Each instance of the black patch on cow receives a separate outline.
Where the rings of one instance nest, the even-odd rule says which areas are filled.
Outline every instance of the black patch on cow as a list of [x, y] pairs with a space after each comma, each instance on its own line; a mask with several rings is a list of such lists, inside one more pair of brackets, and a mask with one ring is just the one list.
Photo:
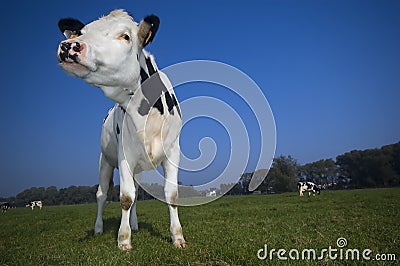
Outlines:
[[103, 125], [107, 119], [109, 115], [109, 113], [107, 113], [107, 114], [103, 120]]
[[150, 57], [146, 57], [145, 59], [147, 68], [149, 72], [150, 77], [151, 76], [155, 73], [157, 72], [154, 68], [152, 63]]
[[116, 130], [117, 135], [120, 134], [120, 130], [118, 125], [117, 123]]
[[121, 106], [119, 106], [125, 115], [126, 111], [125, 108], [124, 108]]
[[165, 94], [166, 101], [168, 109], [168, 110], [172, 115], [173, 113], [173, 109], [174, 105], [173, 100], [170, 93], [168, 92], [170, 91], [166, 91]]
[[180, 117], [182, 117], [181, 114], [180, 108], [176, 98], [174, 94], [172, 94], [172, 97], [173, 103], [177, 110]]
[[79, 61], [78, 54], [74, 53], [76, 54], [70, 54], [67, 56], [75, 62], [75, 63], [79, 63]]
[[148, 114], [150, 109], [150, 105], [146, 99], [142, 99], [141, 103], [138, 109], [138, 113], [143, 116], [144, 116]]
[[163, 105], [161, 99], [161, 98], [160, 96], [153, 106], [155, 109], [156, 107], [162, 116], [164, 114], [164, 110]]
[[143, 68], [141, 68], [140, 71], [141, 79], [141, 83], [142, 83], [150, 77], [148, 75]]
[[144, 98], [139, 106], [138, 111], [142, 116], [147, 115], [151, 107], [157, 108], [161, 115], [165, 114], [164, 113], [163, 103], [162, 103], [161, 99], [163, 92], [166, 92], [167, 90], [158, 72], [156, 72], [149, 78], [145, 80], [147, 81], [142, 83], [141, 88]]
[[62, 44], [61, 42], [61, 47], [60, 47], [63, 52], [69, 52], [70, 48], [71, 50], [72, 43], [68, 42], [63, 42]]
[[64, 42], [60, 44], [60, 48], [61, 50], [59, 54], [60, 58], [62, 61], [66, 61], [69, 57], [69, 52], [71, 48], [72, 44], [68, 42]]

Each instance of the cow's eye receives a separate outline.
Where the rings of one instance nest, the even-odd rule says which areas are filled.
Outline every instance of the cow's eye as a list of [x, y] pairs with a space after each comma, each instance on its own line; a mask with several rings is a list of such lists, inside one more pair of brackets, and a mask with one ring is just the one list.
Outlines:
[[118, 39], [123, 40], [129, 41], [130, 40], [130, 36], [128, 34], [124, 33], [125, 34], [121, 34]]

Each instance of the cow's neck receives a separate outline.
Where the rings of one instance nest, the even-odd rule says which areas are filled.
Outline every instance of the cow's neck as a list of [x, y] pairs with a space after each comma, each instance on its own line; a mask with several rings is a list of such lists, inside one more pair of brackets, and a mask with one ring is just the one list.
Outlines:
[[104, 93], [105, 96], [122, 106], [123, 108], [127, 109], [128, 104], [132, 97], [135, 93], [135, 88], [114, 87], [102, 86], [101, 88]]

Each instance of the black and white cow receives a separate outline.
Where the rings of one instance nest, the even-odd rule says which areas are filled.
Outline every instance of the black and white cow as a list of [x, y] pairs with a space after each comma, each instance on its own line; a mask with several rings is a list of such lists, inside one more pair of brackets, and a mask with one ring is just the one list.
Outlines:
[[8, 202], [1, 202], [0, 204], [0, 208], [2, 212], [3, 213], [7, 212], [8, 208], [9, 210], [11, 206], [10, 205]]
[[143, 48], [152, 41], [159, 27], [159, 18], [154, 15], [147, 16], [138, 24], [124, 10], [115, 10], [107, 15], [86, 25], [74, 19], [61, 19], [58, 24], [61, 31], [69, 39], [60, 43], [57, 54], [59, 64], [68, 74], [81, 78], [90, 84], [101, 89], [107, 97], [114, 101], [115, 105], [109, 112], [103, 123], [101, 139], [101, 153], [99, 163], [99, 185], [97, 193], [98, 212], [94, 230], [95, 234], [103, 233], [102, 214], [114, 169], [118, 167], [120, 178], [120, 197], [122, 212], [120, 227], [118, 233], [118, 247], [122, 250], [131, 250], [131, 230], [138, 230], [136, 211], [136, 205], [138, 182], [142, 171], [154, 169], [161, 164], [164, 170], [165, 182], [164, 189], [170, 215], [170, 232], [173, 244], [178, 248], [186, 247], [177, 210], [178, 190], [177, 174], [180, 157], [179, 139], [182, 123], [180, 109], [171, 84], [167, 76], [159, 70], [152, 55]]
[[33, 201], [31, 202], [25, 206], [28, 207], [30, 207], [33, 211], [34, 209], [34, 207], [39, 207], [40, 211], [42, 209], [43, 205], [42, 201]]
[[304, 192], [308, 192], [308, 195], [310, 196], [312, 192], [315, 197], [316, 192], [318, 194], [320, 194], [320, 189], [315, 183], [311, 182], [298, 182], [297, 186], [299, 193], [300, 197], [301, 195], [302, 197]]

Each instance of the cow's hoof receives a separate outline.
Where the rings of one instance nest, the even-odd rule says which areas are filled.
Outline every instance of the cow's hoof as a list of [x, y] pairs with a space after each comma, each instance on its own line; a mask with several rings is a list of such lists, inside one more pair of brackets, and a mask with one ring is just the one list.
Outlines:
[[119, 246], [118, 246], [121, 251], [123, 251], [127, 252], [131, 250], [132, 248], [133, 247], [129, 244], [119, 244]]
[[102, 229], [98, 230], [100, 229], [94, 229], [94, 233], [95, 237], [97, 235], [99, 235], [103, 233], [103, 230]]
[[186, 247], [186, 243], [184, 239], [177, 239], [173, 244], [175, 247], [181, 249], [179, 248], [184, 248]]
[[96, 221], [94, 229], [94, 235], [102, 234], [103, 232], [103, 224], [102, 220], [100, 221]]

